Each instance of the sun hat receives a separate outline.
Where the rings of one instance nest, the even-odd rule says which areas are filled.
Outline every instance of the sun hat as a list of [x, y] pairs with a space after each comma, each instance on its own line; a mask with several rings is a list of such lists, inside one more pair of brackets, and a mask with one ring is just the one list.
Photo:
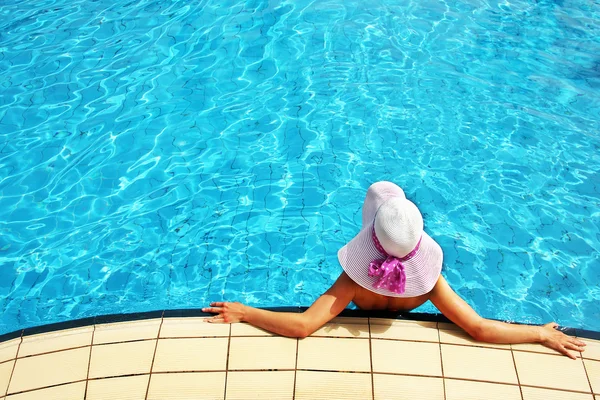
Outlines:
[[415, 297], [431, 292], [441, 273], [443, 254], [441, 247], [423, 230], [423, 218], [416, 205], [407, 199], [402, 189], [394, 183], [382, 181], [373, 184], [369, 187], [362, 209], [362, 226], [360, 231], [354, 238], [338, 251], [338, 259], [346, 274], [359, 285], [373, 292], [392, 297]]

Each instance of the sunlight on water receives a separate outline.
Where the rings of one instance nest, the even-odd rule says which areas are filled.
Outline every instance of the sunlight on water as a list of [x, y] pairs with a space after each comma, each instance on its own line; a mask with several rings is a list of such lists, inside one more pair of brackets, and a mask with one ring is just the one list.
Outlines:
[[[201, 306], [212, 300], [237, 300], [260, 306], [309, 306], [340, 274], [336, 251], [359, 231], [362, 200], [369, 185], [377, 180], [394, 180], [421, 209], [428, 233], [440, 243], [445, 253], [444, 274], [454, 288], [485, 317], [540, 323], [555, 320], [564, 325], [600, 330], [600, 174], [600, 16], [597, 5], [586, 1], [343, 1], [115, 1], [10, 1], [0, 6], [0, 333], [40, 324], [100, 314]], [[435, 312], [430, 304], [419, 310]]]

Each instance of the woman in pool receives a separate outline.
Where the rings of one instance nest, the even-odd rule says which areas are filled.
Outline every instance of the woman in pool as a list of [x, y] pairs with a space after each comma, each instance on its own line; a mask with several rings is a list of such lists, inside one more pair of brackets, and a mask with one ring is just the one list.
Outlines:
[[493, 343], [524, 343], [537, 342], [575, 359], [575, 354], [569, 350], [581, 351], [586, 344], [557, 330], [557, 323], [551, 323], [541, 326], [515, 325], [482, 318], [452, 290], [441, 274], [443, 253], [439, 245], [423, 231], [423, 219], [417, 207], [407, 199], [401, 188], [391, 182], [377, 182], [368, 189], [362, 212], [362, 230], [338, 252], [338, 258], [343, 270], [336, 282], [303, 313], [279, 313], [254, 308], [238, 303], [216, 302], [202, 311], [218, 314], [206, 321], [213, 323], [226, 323], [245, 322], [284, 336], [303, 338], [311, 334], [340, 313], [352, 301], [361, 309], [372, 310], [409, 311], [429, 300], [449, 319], [464, 330], [476, 340]]

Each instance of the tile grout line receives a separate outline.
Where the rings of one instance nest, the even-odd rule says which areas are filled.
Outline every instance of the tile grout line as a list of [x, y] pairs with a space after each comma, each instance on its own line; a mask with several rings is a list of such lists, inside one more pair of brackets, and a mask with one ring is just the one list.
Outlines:
[[441, 344], [442, 346], [440, 331], [439, 327], [439, 323], [436, 323], [436, 328], [438, 336], [438, 343], [440, 355], [440, 361], [442, 377], [443, 392], [444, 396], [444, 400], [446, 400], [446, 385], [445, 387], [446, 379], [444, 374], [443, 361], [442, 351]]
[[18, 356], [20, 349], [20, 347], [23, 341], [23, 330], [21, 330], [20, 340], [17, 349], [17, 353], [16, 351], [14, 362], [9, 379], [6, 390], [4, 396], [8, 396], [8, 392], [10, 387], [10, 385], [16, 366], [18, 360]]
[[224, 388], [223, 399], [226, 400], [227, 396], [227, 389], [228, 375], [229, 367], [230, 349], [232, 334], [231, 336], [232, 330], [232, 325], [231, 322], [229, 325], [229, 329], [228, 342], [226, 360], [225, 373], [225, 383]]
[[[411, 343], [422, 343], [443, 344], [451, 346], [466, 347], [472, 348], [505, 351], [514, 351], [522, 353], [526, 353], [537, 354], [560, 357], [565, 357], [561, 354], [530, 350], [515, 349], [498, 347], [483, 345], [479, 343], [468, 344], [447, 342], [441, 341], [405, 339], [398, 339], [377, 337], [376, 340], [389, 341], [395, 341]], [[190, 339], [213, 338], [222, 338], [228, 336], [208, 335], [202, 335], [200, 336], [168, 336], [160, 338], [162, 339]], [[19, 358], [26, 358], [55, 353], [87, 347], [87, 345], [71, 347], [34, 354]], [[99, 343], [93, 346], [102, 346], [126, 343], [131, 343], [155, 340], [154, 338], [140, 339]], [[367, 340], [367, 337], [341, 336], [312, 336], [311, 334], [310, 338], [350, 339], [353, 340]], [[271, 337], [276, 337], [276, 335], [231, 335], [235, 338], [248, 338]]]
[[[453, 377], [451, 378], [447, 378], [445, 379], [452, 380], [479, 383], [483, 383], [501, 386], [510, 386], [515, 387], [520, 386], [530, 388], [543, 389], [558, 392], [570, 393], [579, 394], [594, 394], [587, 391], [576, 390], [570, 389], [565, 389], [547, 386], [534, 385], [526, 384], [520, 385], [513, 383], [505, 382], [501, 382], [486, 380], [478, 380], [466, 378]], [[407, 375], [410, 376], [421, 376], [423, 375]], [[424, 377], [429, 377], [431, 376], [422, 376]], [[394, 373], [389, 375], [395, 375]]]
[[517, 367], [516, 362], [515, 356], [514, 352], [512, 348], [512, 344], [510, 345], [511, 351], [511, 356], [513, 361], [513, 365], [515, 369], [515, 373], [517, 378], [517, 381], [521, 397], [522, 400], [524, 399], [521, 385]]
[[296, 389], [297, 375], [298, 360], [299, 344], [299, 338], [296, 338], [296, 355], [295, 359], [294, 376], [293, 387], [292, 400], [295, 400]]
[[372, 344], [371, 329], [371, 325], [370, 318], [367, 319], [369, 334], [369, 344], [370, 364], [370, 373], [371, 377], [372, 393], [372, 399], [375, 400], [374, 391], [374, 376], [373, 363]]
[[[402, 339], [386, 338], [378, 337], [373, 339], [377, 340], [388, 341], [414, 343], [430, 343], [435, 344], [439, 343], [452, 346], [476, 348], [505, 351], [512, 350], [509, 348], [502, 348], [482, 345], [478, 343], [470, 344], [465, 344], [427, 340]], [[63, 348], [55, 350], [47, 351], [20, 357], [21, 359], [45, 355], [84, 348], [90, 345], [82, 345], [80, 346]], [[192, 339], [215, 338], [229, 337], [225, 335], [201, 335], [199, 336], [165, 336], [160, 339]], [[103, 346], [128, 343], [133, 343], [156, 340], [155, 338], [148, 338], [144, 339], [138, 339], [119, 341], [109, 341], [109, 342], [93, 344], [93, 346]], [[364, 340], [368, 340], [368, 337], [341, 336], [311, 335], [310, 338], [339, 339]], [[551, 356], [564, 357], [562, 354], [557, 354], [528, 350], [522, 350], [518, 349], [517, 352], [547, 355]], [[276, 335], [231, 335], [235, 338], [249, 338], [272, 337], [276, 337]]]
[[[525, 387], [544, 389], [551, 390], [557, 392], [584, 394], [594, 394], [587, 391], [580, 391], [569, 389], [562, 389], [553, 387], [533, 385], [522, 385]], [[464, 378], [447, 378], [446, 379], [470, 382], [483, 383], [487, 383], [495, 385], [508, 386], [519, 386], [517, 384], [506, 382], [500, 382], [484, 380], [479, 380]], [[85, 382], [85, 380], [78, 380], [80, 381], [69, 382], [51, 385], [27, 390], [14, 393], [12, 394], [21, 394], [51, 388], [69, 385], [75, 383]], [[224, 370], [207, 370], [195, 371], [183, 371], [157, 372], [154, 374], [165, 375], [179, 373], [185, 374], [190, 373], [200, 373], [223, 372], [227, 372]], [[326, 372], [338, 372], [364, 375], [370, 372], [328, 370], [300, 369], [299, 371]], [[395, 376], [400, 376], [434, 378], [440, 378], [440, 376], [411, 374], [404, 374], [381, 372], [379, 374]], [[102, 380], [114, 378], [131, 377], [149, 375], [145, 373], [140, 373], [138, 374], [120, 375], [89, 379], [92, 380]], [[249, 372], [272, 371], [268, 369], [262, 370], [234, 370], [237, 372]], [[280, 369], [279, 371], [287, 371], [292, 372], [292, 369]]]
[[[305, 372], [329, 372], [347, 374], [366, 375], [371, 373], [368, 371], [355, 371], [351, 370], [333, 369], [327, 369], [305, 368], [300, 368], [302, 369], [298, 369], [298, 371]], [[382, 373], [380, 374], [395, 375], [399, 375], [401, 374], [387, 373]], [[290, 370], [281, 369], [277, 369], [277, 371], [288, 371]], [[270, 370], [260, 370], [263, 371], [272, 371]], [[246, 371], [253, 371], [251, 370], [243, 370]], [[257, 371], [259, 370], [254, 370]]]
[[[519, 386], [514, 383], [505, 382], [501, 382], [486, 380], [479, 380], [467, 378], [451, 377], [445, 378], [439, 375], [412, 374], [402, 373], [403, 374], [398, 373], [384, 372], [379, 372], [377, 374], [394, 376], [413, 377], [433, 378], [451, 380], [455, 380], [479, 383], [487, 383], [500, 385], [507, 386]], [[359, 372], [351, 372], [354, 373], [361, 373]]]
[[594, 391], [591, 382], [584, 360], [582, 352], [580, 350], [579, 354], [581, 358], [581, 361], [583, 365], [584, 371], [586, 375], [590, 389], [590, 393], [592, 393], [593, 398], [596, 398], [596, 396], [594, 393]]
[[[10, 396], [20, 395], [21, 394], [33, 392], [40, 391], [47, 389], [65, 386], [71, 385], [77, 383], [83, 383], [87, 381], [85, 379], [81, 379], [76, 381], [60, 383], [36, 388], [23, 390], [18, 392], [11, 393]], [[1, 396], [0, 399], [2, 398]]]
[[87, 398], [88, 388], [89, 375], [91, 366], [91, 362], [93, 346], [95, 330], [95, 323], [93, 326], [92, 336], [90, 344], [90, 352], [88, 360], [88, 365], [85, 383], [84, 400], [88, 399]]
[[152, 375], [153, 365], [154, 367], [155, 358], [159, 341], [162, 327], [164, 320], [164, 310], [161, 315], [161, 321], [159, 327], [158, 334], [157, 334], [155, 347], [150, 370], [148, 378], [147, 391], [146, 389], [145, 399], [147, 400], [149, 393], [149, 389]]
[[[119, 378], [140, 377], [138, 376], [150, 375], [147, 373], [129, 373], [131, 374], [119, 375], [111, 375], [94, 378], [90, 378], [87, 380], [92, 381], [100, 381], [110, 379]], [[154, 374], [161, 374], [161, 372], [158, 372]], [[192, 371], [190, 372], [194, 372], [196, 371]], [[209, 372], [211, 371], [207, 371], [205, 372]], [[63, 384], [58, 384], [61, 385]]]
[[[83, 349], [87, 347], [92, 347], [89, 345], [80, 345], [82, 346], [61, 348], [61, 349], [49, 351], [32, 354], [26, 356], [18, 357], [17, 358], [22, 360], [25, 359], [35, 358], [35, 357], [48, 355], [65, 352], [67, 351]], [[111, 342], [95, 344], [91, 345], [99, 347], [119, 344], [134, 343], [156, 340], [153, 338], [149, 339], [143, 339], [133, 340], [118, 342]], [[183, 337], [183, 339], [208, 338], [217, 338], [219, 337], [206, 336], [208, 337], [201, 336], [197, 337]], [[162, 338], [165, 339], [178, 339], [181, 337], [170, 337], [168, 338]], [[12, 361], [12, 360], [7, 360], [1, 363]]]
[[[128, 340], [122, 341], [112, 341], [101, 343], [94, 344], [94, 346], [106, 346], [118, 344], [133, 343], [135, 343], [149, 341], [155, 340], [157, 338], [147, 338], [143, 339]], [[57, 351], [62, 351], [63, 350], [59, 350]], [[57, 352], [56, 351], [52, 351], [55, 352]]]
[[568, 393], [585, 394], [594, 396], [594, 392], [579, 391], [571, 389], [564, 389], [553, 387], [544, 386], [532, 385], [521, 385], [524, 387], [542, 389], [559, 392]]
[[[478, 383], [485, 383], [504, 386], [520, 386], [515, 383], [473, 379], [456, 377], [444, 379]], [[558, 392], [585, 394], [593, 394], [593, 392], [569, 389], [563, 389], [554, 387], [546, 386], [524, 384], [523, 387], [527, 387], [551, 390]], [[179, 374], [191, 374], [198, 373], [203, 374], [217, 372], [227, 372], [224, 370], [192, 370], [188, 371], [155, 372], [154, 374], [160, 375]], [[370, 373], [367, 371], [349, 371], [306, 369], [300, 369], [297, 371], [320, 372], [328, 372], [350, 374], [365, 375]], [[378, 374], [393, 376], [418, 377], [429, 378], [443, 378], [438, 375], [406, 374], [384, 372], [379, 372]], [[147, 375], [147, 373], [137, 373], [133, 374], [109, 376], [97, 378], [91, 378], [92, 381], [98, 381], [115, 378], [137, 377]], [[51, 385], [38, 388], [30, 389], [16, 393], [17, 394], [45, 389], [49, 388], [69, 385], [75, 383], [83, 382], [86, 380], [78, 380], [80, 381], [69, 382]], [[275, 370], [267, 369], [241, 369], [232, 371], [236, 372], [270, 372]], [[293, 369], [278, 369], [275, 371], [284, 372], [293, 372]]]
[[[446, 341], [442, 341], [440, 339], [439, 343], [452, 346], [465, 347], [482, 349], [486, 349], [504, 351], [509, 351], [512, 349], [509, 347], [498, 347], [490, 345], [487, 345], [482, 342], [476, 342], [467, 344], [463, 343], [457, 343]], [[427, 343], [427, 341], [407, 340], [402, 340], [400, 341], [415, 342], [420, 342]], [[530, 352], [538, 354], [544, 354], [539, 352], [527, 351], [523, 350], [523, 352]], [[389, 340], [398, 340], [396, 339], [386, 339]], [[436, 343], [430, 341], [428, 343]]]
[[32, 354], [20, 357], [18, 358], [21, 359], [27, 359], [35, 357], [41, 356], [58, 353], [66, 351], [81, 349], [92, 346], [90, 345], [80, 345], [82, 346], [73, 347], [59, 348], [61, 349]]
[[[224, 373], [227, 371], [224, 369], [220, 370], [216, 369], [208, 369], [204, 370], [166, 371], [154, 372], [153, 375], [185, 374], [197, 374], [220, 373]], [[294, 369], [233, 369], [228, 372], [240, 373], [253, 372], [294, 372]], [[129, 375], [125, 375], [113, 376], [116, 377], [126, 377], [146, 375], [148, 374], [131, 374]], [[110, 378], [114, 378], [112, 376], [111, 377], [95, 378], [91, 380], [98, 380]], [[337, 370], [332, 372], [338, 372]]]
[[[455, 377], [444, 379], [468, 382], [481, 383], [504, 386], [520, 386], [516, 383], [504, 382], [500, 382], [489, 380], [474, 379]], [[563, 389], [549, 386], [531, 385], [524, 384], [523, 387], [527, 387], [551, 390], [559, 392], [583, 394], [592, 394], [588, 391], [568, 389]], [[152, 373], [158, 375], [181, 374], [192, 374], [199, 373], [201, 374], [219, 372], [227, 372], [224, 370], [214, 370], [209, 369], [205, 370], [174, 371], [162, 372], [158, 372]], [[367, 371], [348, 371], [332, 370], [310, 369], [298, 369], [298, 371], [317, 372], [328, 372], [350, 374], [365, 375], [370, 373]], [[378, 372], [378, 374], [392, 376], [416, 377], [431, 378], [436, 378], [443, 379], [438, 375], [412, 374], [384, 372]], [[269, 369], [237, 369], [230, 372], [271, 372], [275, 371], [280, 372], [294, 372], [294, 369], [279, 369], [275, 370]], [[97, 378], [92, 378], [89, 380], [102, 380], [114, 378], [131, 377], [149, 375], [146, 373], [135, 373], [137, 374], [120, 375]], [[72, 383], [85, 382], [82, 380], [80, 381], [63, 383], [40, 388], [25, 390], [28, 392], [52, 387], [68, 385]]]

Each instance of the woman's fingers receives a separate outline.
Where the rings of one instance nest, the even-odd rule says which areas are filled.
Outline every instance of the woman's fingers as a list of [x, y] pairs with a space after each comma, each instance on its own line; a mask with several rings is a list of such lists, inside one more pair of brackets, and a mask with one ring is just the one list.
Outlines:
[[577, 344], [570, 343], [568, 344], [573, 347], [568, 347], [573, 349], [581, 352], [585, 351], [585, 347]]
[[576, 357], [563, 345], [559, 343], [557, 343], [557, 345], [555, 348], [555, 350], [562, 354], [567, 356], [572, 359], [576, 359]]
[[564, 345], [565, 348], [577, 351], [583, 351], [582, 347], [574, 343], [570, 342], [569, 342]]
[[222, 308], [224, 307], [226, 303], [224, 302], [214, 302], [210, 303], [210, 305], [212, 307], [202, 308], [203, 313], [204, 312], [215, 313], [220, 313], [222, 312]]
[[222, 312], [222, 308], [218, 307], [211, 307], [207, 308], [203, 308], [202, 311], [204, 312], [220, 314]]
[[569, 337], [570, 340], [569, 341], [574, 344], [580, 347], [585, 347], [586, 345], [586, 343], [582, 341], [572, 337]]
[[559, 326], [554, 322], [552, 322], [544, 325], [542, 344], [573, 359], [577, 359], [578, 353], [586, 350], [585, 349], [586, 343], [574, 337], [567, 335], [560, 330], [556, 329]]
[[217, 314], [217, 315], [205, 321], [209, 322], [215, 322], [234, 323], [239, 322], [243, 320], [245, 311], [245, 307], [243, 304], [235, 302], [213, 302], [209, 304], [212, 306], [210, 307], [201, 308], [203, 312]]
[[573, 350], [577, 350], [578, 352], [579, 347], [571, 343], [567, 342], [568, 343], [563, 344], [563, 347], [567, 349]]
[[211, 323], [219, 322], [223, 322], [224, 320], [224, 315], [220, 313], [219, 314], [211, 317], [210, 317], [207, 318], [203, 321]]

